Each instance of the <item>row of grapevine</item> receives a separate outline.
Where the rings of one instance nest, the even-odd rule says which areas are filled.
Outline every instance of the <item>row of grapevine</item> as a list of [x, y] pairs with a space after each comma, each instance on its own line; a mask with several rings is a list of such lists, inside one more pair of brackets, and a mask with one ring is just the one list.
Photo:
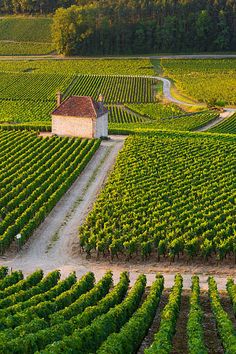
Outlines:
[[[88, 273], [78, 280], [73, 272], [65, 280], [60, 280], [60, 273], [56, 271], [51, 272], [37, 283], [39, 275], [43, 275], [42, 270], [37, 270], [25, 279], [16, 280], [14, 285], [10, 285], [4, 290], [6, 294], [5, 301], [14, 294], [7, 296], [8, 289], [15, 289], [17, 311], [13, 315], [10, 310], [12, 306], [1, 309], [0, 342], [0, 351], [4, 353], [19, 354], [30, 353], [57, 353], [74, 352], [80, 354], [92, 353], [107, 354], [133, 354], [137, 353], [142, 345], [142, 352], [149, 353], [170, 353], [175, 350], [174, 341], [179, 314], [184, 309], [180, 306], [182, 297], [183, 279], [181, 275], [177, 274], [169, 296], [164, 291], [164, 277], [158, 274], [150, 288], [146, 288], [146, 276], [141, 274], [128, 292], [129, 279], [128, 272], [121, 273], [119, 282], [113, 286], [112, 272], [108, 271], [96, 284], [94, 273]], [[212, 350], [208, 345], [212, 342], [204, 334], [204, 329], [202, 321], [203, 312], [200, 306], [201, 291], [198, 276], [193, 276], [192, 281], [192, 292], [184, 290], [189, 298], [190, 310], [185, 321], [187, 325], [185, 335], [188, 342], [189, 353], [204, 354]], [[235, 353], [235, 330], [227, 314], [222, 307], [215, 280], [211, 276], [208, 281], [209, 285], [209, 297], [218, 332], [213, 335], [219, 335], [226, 353]], [[155, 325], [155, 317], [162, 298], [166, 298], [167, 304], [160, 312], [160, 323]], [[30, 291], [34, 293], [34, 288], [38, 289], [41, 282], [41, 292], [26, 300]], [[7, 268], [2, 266], [3, 278], [8, 278]], [[154, 337], [149, 335], [155, 327]], [[26, 288], [22, 289], [23, 283], [28, 284]], [[177, 325], [185, 325], [183, 322]], [[13, 273], [23, 273], [14, 271]]]
[[201, 256], [206, 261], [211, 257], [216, 257], [219, 261], [236, 255], [234, 186], [235, 182], [235, 145], [230, 138], [221, 139], [211, 135], [167, 133], [148, 133], [129, 137], [125, 142], [125, 146], [119, 155], [114, 169], [110, 175], [108, 181], [79, 232], [80, 243], [82, 250], [90, 256], [98, 256], [103, 255], [112, 259], [122, 254], [129, 259], [138, 255], [144, 260], [150, 257], [158, 260], [169, 257], [173, 262], [176, 258], [191, 259]]
[[225, 351], [225, 353], [235, 353], [236, 351], [236, 331], [234, 326], [227, 313], [223, 308], [221, 304], [219, 295], [216, 282], [214, 278], [211, 276], [208, 280], [209, 290], [209, 296], [210, 298], [212, 311], [214, 315], [216, 322], [220, 338]]
[[157, 120], [165, 118], [170, 118], [183, 115], [185, 112], [180, 109], [177, 105], [173, 104], [147, 103], [142, 103], [140, 104], [126, 104], [125, 106], [132, 110], [133, 111], [149, 118], [149, 119], [153, 119]]
[[108, 106], [109, 113], [108, 117], [109, 119], [109, 123], [138, 123], [145, 122], [146, 119], [145, 118], [130, 111], [121, 106], [117, 106], [113, 105], [114, 106]]
[[11, 124], [0, 124], [0, 130], [15, 130], [13, 131], [20, 130], [30, 130], [42, 132], [51, 132], [51, 125], [50, 123], [36, 122], [35, 123]]
[[8, 248], [19, 232], [22, 236], [20, 241], [22, 245], [31, 235], [35, 229], [45, 218], [50, 211], [79, 175], [100, 144], [100, 140], [86, 140], [54, 137], [49, 139], [43, 139], [38, 137], [34, 132], [20, 131], [8, 131], [2, 130], [0, 136], [1, 142], [0, 165], [1, 175], [0, 182], [2, 189], [0, 200], [0, 214], [1, 218], [0, 227], [0, 248], [2, 253]]
[[175, 333], [177, 320], [180, 308], [182, 288], [183, 284], [183, 280], [181, 276], [177, 275], [175, 279], [175, 283], [170, 294], [168, 302], [161, 315], [161, 320], [159, 330], [155, 335], [153, 343], [150, 348], [145, 350], [145, 354], [166, 353], [170, 353], [172, 349], [172, 343], [173, 337]]
[[233, 280], [233, 279], [229, 278], [231, 279], [228, 279], [227, 284], [227, 291], [233, 305], [234, 314], [236, 315], [236, 286]]
[[153, 321], [160, 299], [163, 289], [164, 283], [164, 279], [161, 275], [152, 285], [150, 289], [149, 293], [146, 299], [142, 305], [134, 314], [128, 322], [121, 328], [120, 332], [111, 334], [107, 339], [101, 346], [97, 352], [99, 354], [114, 353], [126, 353], [124, 352], [132, 353], [137, 351], [141, 344], [147, 332]]
[[200, 289], [199, 278], [196, 276], [192, 276], [192, 291], [190, 301], [190, 308], [188, 320], [187, 327], [188, 342], [189, 354], [207, 354], [208, 352], [204, 342], [203, 316], [203, 312], [200, 305]]
[[235, 134], [236, 134], [236, 112], [235, 114], [210, 129], [209, 131], [215, 133]]
[[[111, 279], [111, 274], [107, 273], [101, 281], [89, 291], [76, 299], [69, 307], [71, 316], [66, 319], [63, 316], [62, 311], [56, 312], [51, 316], [49, 322], [41, 319], [35, 319], [28, 323], [27, 326], [23, 325], [19, 326], [12, 330], [6, 330], [2, 332], [2, 337], [0, 334], [0, 339], [6, 343], [8, 348], [9, 346], [14, 347], [23, 352], [26, 347], [28, 353], [43, 349], [46, 345], [50, 345], [52, 342], [61, 340], [65, 334], [69, 336], [76, 330], [84, 328], [90, 324], [96, 317], [105, 313], [111, 308], [120, 303], [123, 299], [128, 289], [129, 279], [126, 273], [122, 273], [120, 277], [120, 281], [108, 294], [107, 292]], [[24, 338], [18, 338], [21, 329], [24, 329]], [[78, 311], [74, 313], [74, 304], [77, 304]], [[35, 334], [34, 328], [38, 328]], [[11, 341], [10, 345], [7, 343], [10, 339]], [[102, 300], [99, 298], [103, 294]]]

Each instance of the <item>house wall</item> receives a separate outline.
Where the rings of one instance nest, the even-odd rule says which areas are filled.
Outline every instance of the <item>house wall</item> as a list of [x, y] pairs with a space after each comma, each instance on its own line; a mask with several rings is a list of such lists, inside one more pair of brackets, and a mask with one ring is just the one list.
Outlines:
[[52, 134], [63, 136], [79, 137], [86, 138], [93, 138], [95, 134], [95, 125], [92, 118], [84, 118], [68, 117], [58, 116], [52, 115]]
[[103, 137], [107, 137], [108, 135], [108, 113], [107, 113], [102, 116], [97, 118], [96, 123], [96, 128], [95, 137], [98, 138]]

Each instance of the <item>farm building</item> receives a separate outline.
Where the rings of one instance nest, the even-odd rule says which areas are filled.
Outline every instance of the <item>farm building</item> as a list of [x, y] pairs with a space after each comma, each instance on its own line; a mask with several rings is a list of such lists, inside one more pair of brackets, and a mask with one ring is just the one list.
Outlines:
[[59, 136], [66, 136], [88, 138], [93, 138], [108, 137], [108, 110], [104, 106], [103, 97], [101, 94], [97, 103], [92, 97], [86, 96], [72, 96], [68, 98], [64, 101], [62, 101], [62, 94], [58, 92], [57, 97], [57, 107], [52, 113], [52, 133]]

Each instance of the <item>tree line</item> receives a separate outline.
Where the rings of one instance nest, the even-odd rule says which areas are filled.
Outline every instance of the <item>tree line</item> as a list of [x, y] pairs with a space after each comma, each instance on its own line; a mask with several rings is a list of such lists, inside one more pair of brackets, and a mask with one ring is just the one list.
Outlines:
[[234, 0], [117, 0], [100, 0], [83, 6], [72, 6], [67, 9], [58, 9], [54, 15], [53, 36], [58, 52], [68, 55], [73, 54], [92, 55], [134, 54], [166, 52], [196, 52], [236, 50], [236, 5]]
[[0, 0], [0, 7], [2, 12], [13, 13], [54, 13], [53, 36], [58, 52], [69, 55], [74, 54], [104, 54], [108, 55], [117, 54], [136, 54], [164, 52], [195, 52], [236, 50], [236, 5], [235, 0]]

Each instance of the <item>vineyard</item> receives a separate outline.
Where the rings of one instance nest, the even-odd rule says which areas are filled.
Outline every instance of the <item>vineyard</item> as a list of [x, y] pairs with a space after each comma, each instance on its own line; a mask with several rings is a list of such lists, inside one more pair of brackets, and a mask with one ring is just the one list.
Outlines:
[[165, 76], [173, 79], [178, 89], [187, 95], [196, 99], [200, 102], [209, 102], [209, 103], [222, 105], [227, 104], [236, 104], [236, 96], [235, 92], [236, 78], [236, 63], [235, 59], [217, 59], [201, 60], [197, 59], [189, 60], [191, 59], [181, 60], [164, 60], [161, 61], [161, 65]]
[[50, 119], [51, 121], [51, 113], [55, 107], [55, 101], [37, 101], [19, 100], [15, 101], [9, 100], [0, 100], [0, 122], [22, 123], [27, 122], [40, 122], [40, 126], [45, 121], [51, 124]]
[[155, 119], [156, 120], [164, 118], [170, 118], [178, 116], [185, 113], [184, 111], [183, 111], [177, 106], [173, 104], [166, 104], [150, 103], [146, 104], [140, 103], [142, 104], [130, 104], [126, 105], [128, 108], [137, 113], [147, 117], [151, 119]]
[[47, 54], [53, 51], [52, 41], [51, 34], [51, 29], [52, 19], [50, 18], [9, 17], [5, 17], [0, 19], [0, 55], [34, 55]]
[[226, 120], [222, 122], [216, 126], [210, 129], [209, 131], [215, 133], [235, 134], [236, 134], [236, 113]]
[[0, 202], [0, 253], [3, 254], [15, 240], [16, 235], [20, 233], [21, 235], [20, 243], [22, 244], [26, 242], [33, 232], [45, 218], [62, 196], [77, 178], [100, 144], [100, 140], [87, 140], [55, 137], [43, 139], [38, 137], [34, 132], [30, 131], [0, 130], [0, 146], [0, 187], [1, 191]]
[[[99, 59], [59, 60], [28, 60], [0, 61], [0, 319], [0, 353], [9, 354], [53, 353], [100, 354], [236, 354], [236, 284], [233, 278], [226, 279], [225, 273], [233, 275], [236, 262], [236, 193], [236, 114], [213, 126], [227, 116], [213, 109], [189, 114], [175, 104], [167, 102], [166, 85], [154, 78], [155, 66], [174, 81], [178, 89], [188, 96], [208, 103], [235, 104], [235, 60], [162, 60], [160, 69], [160, 62], [143, 59]], [[96, 100], [101, 93], [109, 113], [109, 134], [119, 135], [106, 139], [86, 139], [55, 136], [51, 134], [51, 113], [56, 107], [56, 94], [60, 90], [63, 100], [72, 95], [91, 96]], [[10, 53], [19, 45], [18, 52], [39, 53], [43, 46], [51, 48], [49, 28], [51, 20], [39, 17], [34, 24], [32, 20], [0, 18], [0, 53]], [[209, 124], [213, 127], [207, 132], [197, 131]], [[155, 274], [161, 268], [165, 275]], [[24, 269], [27, 276], [15, 269]], [[22, 21], [26, 21], [28, 27], [23, 28]], [[184, 277], [176, 273], [183, 269]], [[40, 31], [34, 28], [37, 21]], [[78, 280], [75, 271], [82, 275]], [[100, 102], [98, 112], [102, 113]]]
[[[187, 131], [193, 131], [213, 121], [218, 117], [218, 113], [210, 111], [207, 111], [194, 114], [187, 114], [183, 113], [178, 116], [169, 116], [170, 112], [171, 112], [168, 106], [160, 104], [154, 104], [156, 106], [160, 106], [160, 110], [161, 114], [152, 115], [145, 113], [145, 116], [138, 116], [144, 118], [138, 123], [131, 123], [131, 119], [127, 120], [125, 118], [119, 122], [111, 119], [109, 126], [110, 133], [117, 133], [121, 134], [137, 132], [149, 130], [153, 131], [160, 130]], [[134, 111], [142, 113], [146, 111], [141, 108], [139, 111], [139, 106], [147, 106], [141, 104], [139, 105], [126, 105]], [[150, 109], [148, 106], [147, 113]], [[155, 107], [155, 111], [159, 110]], [[151, 105], [146, 105], [151, 107]]]
[[[210, 353], [235, 353], [235, 320], [232, 319], [234, 311], [236, 286], [231, 278], [227, 280], [227, 292], [219, 293], [214, 278], [209, 276], [208, 283], [208, 294], [201, 290], [198, 277], [193, 275], [191, 289], [183, 290], [183, 280], [181, 275], [177, 274], [171, 289], [165, 289], [164, 284], [164, 279], [163, 275], [157, 275], [150, 288], [146, 286], [147, 280], [145, 275], [138, 276], [134, 284], [129, 289], [129, 275], [125, 272], [121, 273], [117, 284], [113, 284], [112, 272], [108, 272], [96, 283], [94, 273], [88, 272], [78, 280], [74, 272], [61, 281], [58, 269], [45, 276], [42, 270], [37, 270], [24, 279], [22, 271], [14, 271], [8, 274], [8, 269], [2, 265], [0, 269], [0, 310], [1, 316], [0, 339], [0, 352], [5, 353], [65, 353], [133, 354], [171, 353], [173, 351], [177, 353], [201, 354]], [[180, 334], [180, 320], [183, 330], [181, 339], [178, 338]], [[209, 316], [213, 317], [211, 323], [206, 321]], [[206, 308], [205, 302], [210, 305]]]
[[116, 123], [120, 124], [127, 123], [141, 123], [146, 121], [146, 118], [140, 115], [138, 115], [124, 108], [126, 107], [122, 106], [119, 106], [115, 105], [117, 106], [108, 106], [109, 114], [108, 119], [109, 117], [109, 123]]
[[153, 87], [155, 83], [155, 80], [146, 78], [135, 77], [121, 76], [106, 76], [80, 75], [73, 83], [70, 88], [67, 92], [67, 96], [75, 95], [82, 96], [93, 96], [96, 100], [101, 92], [102, 92], [104, 96], [107, 103], [111, 103], [148, 102], [154, 102], [154, 91]]
[[80, 246], [90, 256], [96, 253], [97, 257], [102, 256], [111, 258], [123, 256], [127, 259], [138, 256], [145, 260], [151, 256], [157, 260], [168, 258], [173, 261], [177, 258], [187, 258], [192, 259], [200, 257], [205, 260], [216, 259], [220, 261], [236, 257], [235, 230], [235, 202], [234, 197], [235, 173], [235, 139], [219, 139], [209, 136], [202, 136], [198, 134], [158, 133], [132, 136], [128, 138], [104, 189], [98, 198], [84, 225], [80, 229]]
[[[88, 74], [84, 75], [79, 73], [85, 71], [90, 72], [91, 61], [79, 60], [80, 65], [75, 61], [52, 61], [42, 62], [38, 61], [34, 62], [26, 61], [14, 62], [14, 66], [9, 62], [0, 62], [0, 71], [2, 71], [0, 77], [0, 122], [14, 122], [21, 123], [37, 121], [50, 121], [50, 115], [56, 104], [56, 92], [60, 91], [64, 93], [64, 98], [73, 95], [86, 95], [93, 96], [96, 100], [99, 94], [103, 93], [107, 104], [149, 102], [155, 102], [155, 80], [127, 75], [123, 76], [119, 76], [111, 74], [120, 68], [125, 64], [124, 60], [97, 61], [97, 75]], [[134, 60], [127, 60], [126, 72], [134, 74], [140, 65], [143, 63], [145, 72], [145, 63], [147, 66], [148, 61]], [[125, 113], [125, 121], [134, 122], [143, 120], [137, 119], [135, 115]], [[103, 75], [99, 74], [100, 70], [109, 74]], [[128, 116], [134, 119], [127, 119]], [[125, 72], [123, 68], [120, 72]]]
[[1, 82], [0, 99], [15, 100], [24, 100], [43, 101], [48, 100], [55, 101], [55, 96], [57, 91], [65, 91], [70, 84], [74, 77], [58, 74], [51, 74], [43, 75], [45, 74], [25, 73], [22, 74], [5, 74], [1, 75]]

